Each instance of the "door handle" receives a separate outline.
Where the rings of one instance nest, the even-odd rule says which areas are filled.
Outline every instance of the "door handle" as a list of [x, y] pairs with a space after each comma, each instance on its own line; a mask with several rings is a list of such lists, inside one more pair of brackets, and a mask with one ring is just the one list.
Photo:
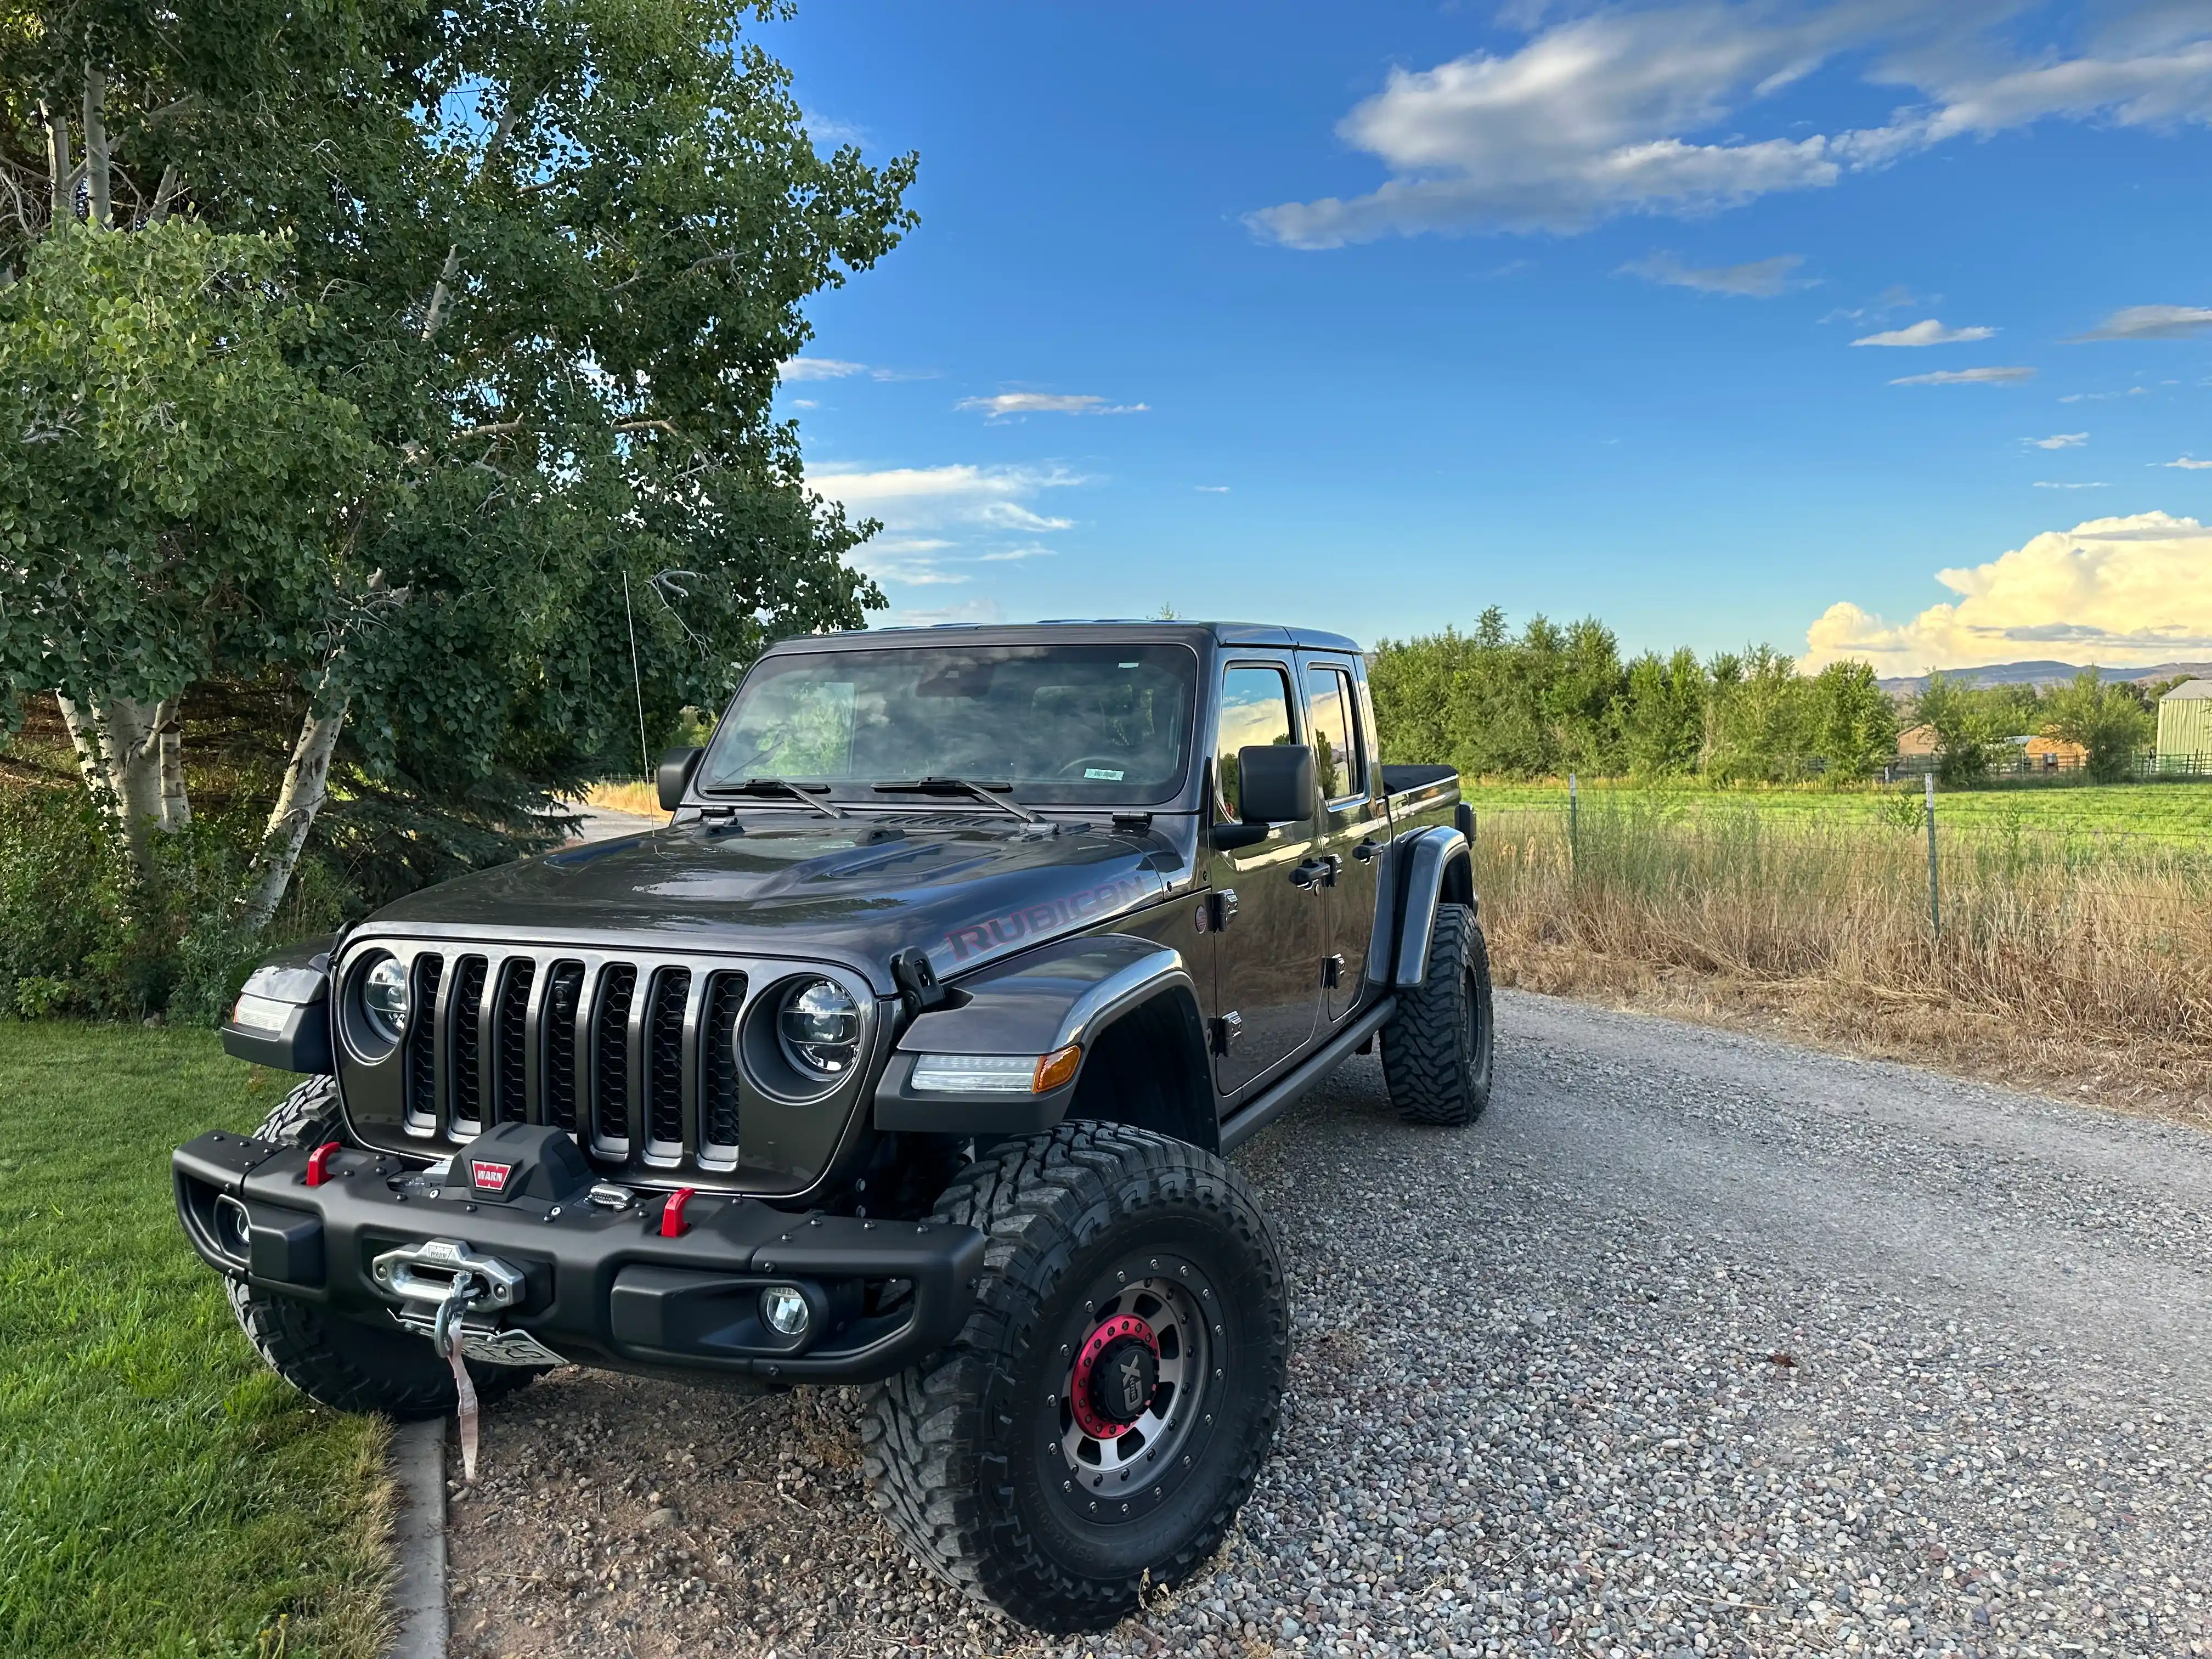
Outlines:
[[1370, 862], [1381, 854], [1384, 848], [1385, 843], [1370, 840], [1364, 840], [1352, 848], [1352, 858], [1362, 863]]
[[1334, 885], [1341, 860], [1337, 854], [1328, 854], [1303, 861], [1291, 872], [1291, 881], [1297, 886], [1309, 890]]

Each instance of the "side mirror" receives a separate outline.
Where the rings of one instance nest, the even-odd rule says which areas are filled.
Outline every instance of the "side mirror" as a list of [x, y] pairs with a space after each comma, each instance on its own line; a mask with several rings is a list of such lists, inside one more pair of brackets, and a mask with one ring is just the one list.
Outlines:
[[661, 758], [657, 771], [657, 786], [659, 804], [663, 811], [673, 813], [680, 805], [690, 780], [704, 751], [699, 748], [685, 747], [669, 750]]
[[1262, 839], [1272, 823], [1301, 821], [1313, 816], [1316, 785], [1311, 747], [1302, 744], [1251, 745], [1240, 750], [1236, 759], [1239, 823], [1215, 826], [1212, 844], [1225, 849], [1251, 845]]

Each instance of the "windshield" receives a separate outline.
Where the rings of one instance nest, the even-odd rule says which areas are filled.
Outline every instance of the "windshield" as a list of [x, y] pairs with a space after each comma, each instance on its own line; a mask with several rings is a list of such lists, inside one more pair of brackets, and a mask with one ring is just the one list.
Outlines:
[[1187, 769], [1196, 680], [1196, 655], [1179, 644], [881, 647], [770, 657], [755, 666], [720, 726], [701, 769], [702, 787], [711, 792], [769, 777], [833, 784], [838, 794], [924, 804], [924, 796], [876, 797], [869, 785], [944, 776], [1012, 785], [1015, 798], [1034, 803], [1158, 804], [1178, 792]]

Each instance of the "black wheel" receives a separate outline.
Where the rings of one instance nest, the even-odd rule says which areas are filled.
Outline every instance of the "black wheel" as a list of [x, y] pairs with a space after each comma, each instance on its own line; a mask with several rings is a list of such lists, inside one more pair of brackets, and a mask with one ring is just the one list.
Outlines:
[[1382, 1032], [1384, 1074], [1392, 1102], [1407, 1121], [1442, 1126], [1473, 1123], [1489, 1103], [1492, 1057], [1492, 992], [1485, 939], [1470, 907], [1441, 903], [1436, 915], [1424, 982], [1417, 988], [1399, 991], [1396, 1011]]
[[1104, 1628], [1134, 1608], [1143, 1583], [1176, 1583], [1214, 1553], [1256, 1479], [1273, 1434], [1288, 1355], [1288, 1316], [1283, 1274], [1272, 1230], [1239, 1176], [1219, 1159], [1178, 1140], [1116, 1125], [1080, 1122], [1000, 1147], [966, 1170], [938, 1201], [937, 1217], [982, 1228], [989, 1242], [976, 1307], [958, 1338], [940, 1354], [874, 1389], [863, 1431], [871, 1498], [927, 1568], [1026, 1624], [1055, 1632]]
[[[425, 1340], [391, 1322], [372, 1324], [234, 1281], [227, 1283], [231, 1306], [248, 1340], [270, 1367], [319, 1403], [346, 1412], [379, 1412], [401, 1421], [438, 1418], [455, 1410], [458, 1396], [450, 1368]], [[334, 1079], [319, 1076], [301, 1085], [276, 1106], [255, 1133], [262, 1139], [310, 1146], [338, 1136], [339, 1110]], [[489, 1405], [525, 1386], [538, 1373], [532, 1369], [470, 1363], [470, 1375], [483, 1403]]]

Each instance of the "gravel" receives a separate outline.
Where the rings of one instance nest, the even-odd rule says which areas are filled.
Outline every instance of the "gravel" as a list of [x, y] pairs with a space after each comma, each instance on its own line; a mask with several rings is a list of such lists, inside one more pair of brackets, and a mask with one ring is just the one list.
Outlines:
[[1274, 1458], [1231, 1541], [1204, 1571], [1104, 1637], [1042, 1641], [927, 1579], [867, 1509], [858, 1472], [855, 1395], [823, 1390], [762, 1400], [573, 1370], [547, 1379], [487, 1419], [480, 1484], [453, 1494], [453, 1644], [457, 1655], [1344, 1655], [2212, 1654], [2212, 1377], [2203, 1362], [2212, 1291], [2212, 1137], [1879, 1064], [1532, 996], [1502, 994], [1497, 1101], [1474, 1131], [1414, 1130], [1396, 1123], [1373, 1060], [1357, 1061], [1241, 1153], [1291, 1250], [1298, 1328], [1288, 1408]]

